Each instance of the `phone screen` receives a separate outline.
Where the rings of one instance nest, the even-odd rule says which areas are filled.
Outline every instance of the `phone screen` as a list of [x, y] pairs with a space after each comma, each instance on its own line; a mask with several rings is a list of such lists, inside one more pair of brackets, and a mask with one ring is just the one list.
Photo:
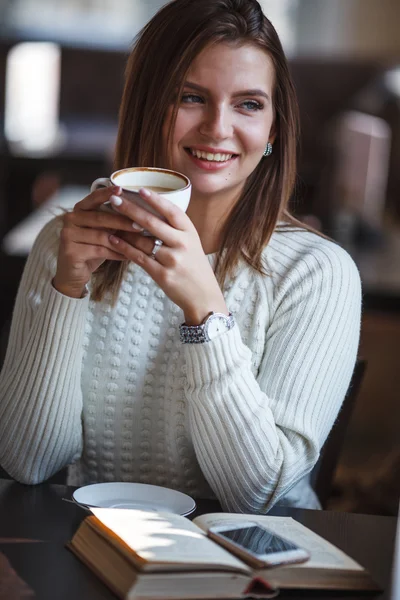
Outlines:
[[293, 550], [297, 550], [298, 546], [277, 536], [271, 532], [259, 526], [255, 525], [255, 526], [229, 530], [219, 532], [219, 535], [228, 539], [242, 547], [257, 555], [265, 555]]

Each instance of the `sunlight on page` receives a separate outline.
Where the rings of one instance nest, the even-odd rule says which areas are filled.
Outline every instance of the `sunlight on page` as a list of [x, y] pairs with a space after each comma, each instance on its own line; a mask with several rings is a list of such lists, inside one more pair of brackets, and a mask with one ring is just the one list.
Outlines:
[[[118, 536], [144, 560], [162, 563], [178, 562], [205, 563], [209, 562], [210, 540], [191, 521], [179, 515], [167, 514], [133, 510], [102, 508], [91, 508], [92, 512], [103, 525], [114, 532]], [[222, 548], [215, 546], [213, 560], [228, 565], [236, 564], [241, 565], [243, 564]]]

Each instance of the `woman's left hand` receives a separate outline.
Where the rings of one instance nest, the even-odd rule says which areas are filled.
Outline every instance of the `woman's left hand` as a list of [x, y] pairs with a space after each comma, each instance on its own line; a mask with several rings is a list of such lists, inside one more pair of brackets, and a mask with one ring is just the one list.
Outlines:
[[[119, 236], [111, 235], [110, 240], [117, 252], [143, 268], [153, 279], [171, 300], [184, 311], [186, 325], [199, 325], [211, 311], [228, 313], [224, 298], [208, 259], [203, 250], [198, 233], [189, 217], [166, 198], [152, 191], [140, 190], [141, 197], [153, 208], [167, 220], [165, 221], [129, 200], [119, 197], [120, 205], [112, 202], [114, 209], [148, 231], [154, 237], [144, 236], [139, 233], [118, 232]], [[151, 255], [156, 237], [164, 243], [158, 250], [154, 259]]]

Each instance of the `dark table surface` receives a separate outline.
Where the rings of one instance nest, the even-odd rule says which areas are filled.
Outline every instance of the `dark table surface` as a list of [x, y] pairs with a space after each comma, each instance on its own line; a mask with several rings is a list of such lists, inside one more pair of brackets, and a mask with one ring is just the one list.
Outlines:
[[[74, 489], [63, 485], [42, 484], [37, 486], [24, 486], [13, 481], [0, 479], [0, 571], [0, 599], [15, 600], [22, 598], [34, 597], [40, 600], [101, 600], [115, 600], [115, 596], [64, 546], [72, 537], [87, 512], [71, 503], [65, 502], [61, 498], [70, 498]], [[373, 595], [317, 592], [281, 592], [280, 598], [321, 598], [333, 600], [346, 597], [357, 599], [374, 597], [381, 600], [390, 598], [391, 569], [395, 537], [396, 519], [391, 517], [298, 509], [274, 509], [271, 514], [291, 516], [335, 544], [369, 570], [375, 580], [385, 592]], [[216, 502], [198, 502], [197, 514], [218, 511], [219, 507]], [[9, 581], [4, 579], [4, 563], [7, 559], [16, 574], [8, 588]], [[28, 585], [35, 595], [29, 595]]]

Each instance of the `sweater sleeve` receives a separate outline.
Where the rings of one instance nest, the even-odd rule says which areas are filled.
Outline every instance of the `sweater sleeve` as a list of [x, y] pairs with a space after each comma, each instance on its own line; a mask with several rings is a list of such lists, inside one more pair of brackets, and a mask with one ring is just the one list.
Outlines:
[[211, 342], [204, 344], [185, 344], [184, 349], [186, 364], [186, 395], [189, 406], [191, 433], [197, 458], [205, 476], [225, 510], [249, 513], [265, 513], [314, 467], [323, 444], [336, 418], [349, 384], [357, 353], [360, 329], [361, 291], [359, 274], [351, 258], [340, 248], [328, 242], [297, 261], [286, 275], [274, 298], [273, 318], [267, 329], [263, 356], [257, 375], [253, 375], [251, 364], [252, 353], [242, 340], [238, 326]]
[[82, 341], [88, 298], [74, 299], [66, 297], [55, 290], [51, 283], [56, 267], [59, 221], [54, 218], [40, 233], [28, 258], [20, 284], [15, 304], [5, 362], [0, 377], [0, 463], [9, 474], [22, 483], [35, 484], [43, 481], [78, 458], [82, 451], [82, 397], [80, 385], [82, 352]]

